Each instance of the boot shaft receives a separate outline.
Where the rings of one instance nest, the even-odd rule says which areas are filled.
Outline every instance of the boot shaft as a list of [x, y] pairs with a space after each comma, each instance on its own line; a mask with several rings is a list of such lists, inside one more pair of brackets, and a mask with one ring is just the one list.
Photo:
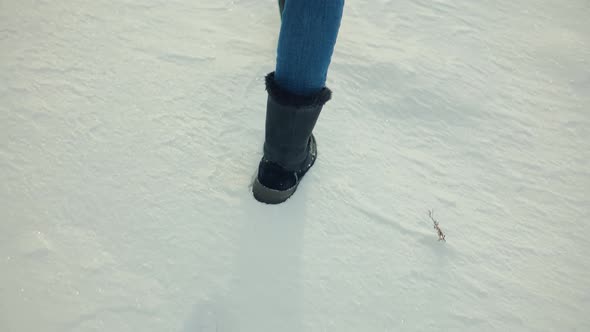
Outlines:
[[324, 88], [316, 94], [309, 96], [300, 96], [292, 94], [279, 87], [274, 80], [274, 72], [266, 76], [266, 88], [268, 93], [266, 115], [264, 154], [264, 158], [278, 164], [287, 170], [298, 171], [305, 163], [309, 154], [308, 143], [323, 106], [331, 97], [331, 92], [328, 88]]

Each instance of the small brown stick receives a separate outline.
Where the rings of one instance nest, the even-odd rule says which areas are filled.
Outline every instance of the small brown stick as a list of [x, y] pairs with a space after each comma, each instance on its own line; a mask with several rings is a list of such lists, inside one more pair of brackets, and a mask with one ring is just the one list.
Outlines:
[[439, 225], [438, 221], [435, 219], [433, 214], [434, 214], [433, 210], [430, 210], [428, 211], [430, 219], [433, 221], [434, 227], [434, 228], [437, 232], [438, 236], [438, 240], [441, 241], [441, 240], [446, 242], [445, 236]]

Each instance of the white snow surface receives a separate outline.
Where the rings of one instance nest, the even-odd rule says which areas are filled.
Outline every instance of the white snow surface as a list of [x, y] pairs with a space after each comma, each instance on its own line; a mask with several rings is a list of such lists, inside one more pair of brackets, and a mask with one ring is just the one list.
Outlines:
[[[236, 0], [92, 0], [1, 1], [0, 15], [0, 332], [135, 331], [225, 332], [242, 331], [590, 331], [590, 24], [590, 3], [586, 0], [453, 0], [348, 0], [327, 84], [335, 94], [324, 110], [316, 129], [320, 158], [293, 198], [280, 206], [268, 206], [254, 201], [249, 186], [261, 155], [265, 112], [264, 75], [274, 69], [279, 23], [278, 7], [274, 1]], [[448, 241], [440, 243], [426, 212], [433, 208]]]

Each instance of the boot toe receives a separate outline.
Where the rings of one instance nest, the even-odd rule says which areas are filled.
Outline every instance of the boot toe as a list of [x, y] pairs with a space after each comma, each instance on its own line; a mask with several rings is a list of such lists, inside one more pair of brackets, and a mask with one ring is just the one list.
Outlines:
[[284, 202], [293, 195], [297, 187], [299, 179], [296, 172], [288, 171], [284, 170], [281, 166], [267, 160], [263, 159], [260, 163], [258, 174], [253, 185], [253, 194], [256, 200], [263, 203], [270, 204], [278, 204]]
[[258, 201], [269, 204], [278, 204], [283, 202], [293, 195], [300, 181], [307, 172], [315, 163], [317, 156], [317, 148], [315, 138], [312, 134], [308, 142], [308, 149], [307, 158], [298, 170], [287, 170], [278, 164], [263, 158], [260, 163], [257, 176], [253, 186], [253, 192], [254, 196]]
[[297, 185], [298, 179], [296, 173], [291, 171], [287, 171], [277, 164], [273, 162], [264, 159], [260, 162], [258, 176], [258, 181], [263, 185], [273, 190], [284, 191], [289, 189]]

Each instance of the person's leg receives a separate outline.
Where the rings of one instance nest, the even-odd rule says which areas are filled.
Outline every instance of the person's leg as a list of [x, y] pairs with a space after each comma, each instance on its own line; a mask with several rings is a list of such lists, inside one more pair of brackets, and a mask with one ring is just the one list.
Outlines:
[[282, 15], [284, 8], [285, 0], [278, 0], [279, 6], [279, 12], [281, 16], [282, 16]]
[[277, 204], [285, 201], [294, 193], [301, 179], [314, 164], [317, 157], [316, 141], [312, 133], [317, 120], [324, 105], [331, 97], [331, 92], [325, 85], [327, 73], [337, 36], [345, 0], [286, 0], [282, 18], [282, 23], [277, 54], [277, 63], [275, 71], [266, 76], [267, 101], [264, 152], [253, 187], [254, 198], [264, 203]]
[[275, 74], [275, 79], [278, 85], [294, 94], [305, 95], [316, 93], [325, 86], [326, 78], [337, 37], [343, 12], [344, 0], [286, 0], [282, 16], [282, 21], [277, 52], [277, 60]]

